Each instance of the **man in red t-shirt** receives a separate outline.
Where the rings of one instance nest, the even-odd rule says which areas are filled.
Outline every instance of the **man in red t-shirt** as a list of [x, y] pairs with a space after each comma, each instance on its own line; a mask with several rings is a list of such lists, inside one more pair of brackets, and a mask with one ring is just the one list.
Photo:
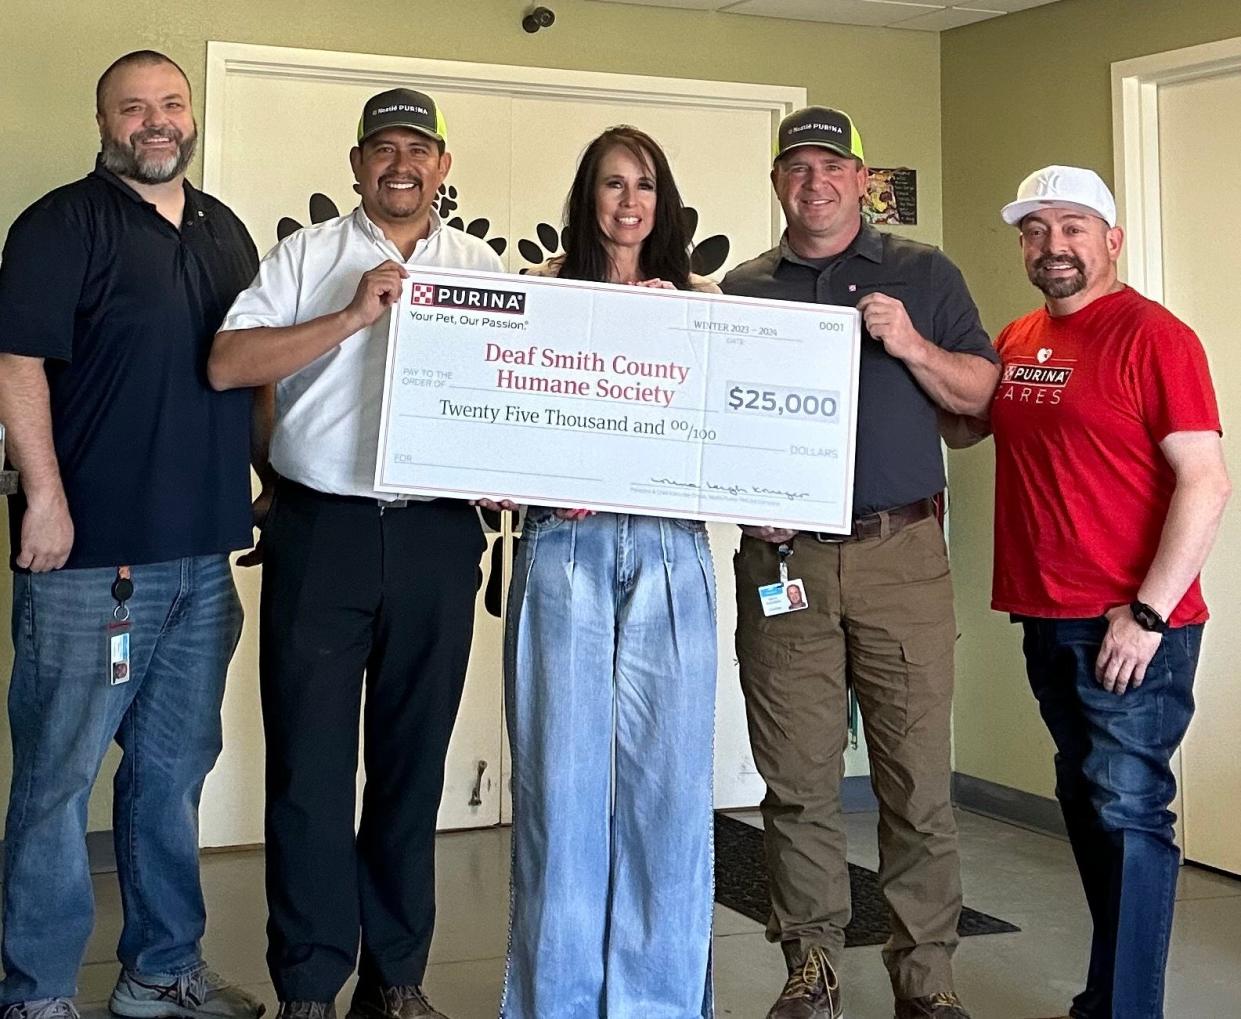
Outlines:
[[992, 404], [990, 424], [996, 443], [996, 503], [993, 605], [1022, 623], [1029, 681], [1056, 746], [1057, 790], [1095, 928], [1086, 987], [1071, 1006], [1074, 1019], [1162, 1017], [1163, 986], [1179, 861], [1169, 807], [1176, 789], [1169, 761], [1185, 734], [1193, 709], [1192, 686], [1206, 611], [1198, 579], [1230, 491], [1221, 445], [1219, 416], [1205, 354], [1196, 335], [1166, 309], [1119, 282], [1116, 265], [1123, 241], [1113, 197], [1097, 173], [1076, 167], [1050, 166], [1027, 177], [1001, 216], [1018, 229], [1026, 272], [1046, 299], [1045, 306], [1008, 325], [996, 340], [1004, 371]]

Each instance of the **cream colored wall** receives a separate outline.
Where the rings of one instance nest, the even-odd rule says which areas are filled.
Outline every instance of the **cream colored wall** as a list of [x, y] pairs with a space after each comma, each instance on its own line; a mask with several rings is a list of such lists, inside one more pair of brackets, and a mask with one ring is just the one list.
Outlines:
[[[1038, 303], [1038, 293], [1028, 284], [1019, 261], [1014, 231], [1001, 223], [997, 211], [1028, 172], [1053, 162], [1092, 166], [1111, 183], [1113, 162], [1110, 64], [1115, 61], [1241, 35], [1241, 5], [1232, 0], [1063, 0], [1057, 3], [945, 33], [941, 44], [945, 248], [962, 268], [991, 332]], [[993, 461], [989, 444], [950, 458], [950, 482], [953, 494], [953, 541], [960, 640], [955, 725], [957, 771], [1042, 795], [1052, 795], [1051, 747], [1024, 679], [1017, 629], [988, 608], [991, 568]], [[1216, 359], [1213, 371], [1241, 371]]]
[[[919, 170], [920, 223], [909, 235], [938, 244], [941, 224], [939, 41], [935, 34], [825, 25], [574, 0], [557, 0], [555, 27], [531, 37], [519, 28], [526, 0], [372, 0], [362, 12], [336, 0], [211, 0], [169, 0], [157, 5], [129, 0], [89, 3], [67, 0], [2, 0], [0, 12], [0, 232], [6, 232], [15, 216], [42, 193], [89, 171], [97, 145], [93, 116], [93, 87], [98, 74], [116, 55], [147, 46], [165, 51], [182, 64], [191, 80], [200, 119], [207, 39], [487, 62], [805, 86], [810, 101], [849, 109], [863, 130], [868, 157], [876, 165], [911, 165]], [[91, 828], [110, 828], [108, 790], [100, 787], [91, 803]], [[8, 799], [9, 753], [0, 747], [0, 807]], [[0, 675], [7, 676], [12, 649], [0, 640]], [[9, 588], [0, 587], [0, 619], [9, 617]], [[538, 173], [537, 139], [530, 139], [530, 171]], [[0, 740], [7, 741], [7, 727], [0, 726]]]

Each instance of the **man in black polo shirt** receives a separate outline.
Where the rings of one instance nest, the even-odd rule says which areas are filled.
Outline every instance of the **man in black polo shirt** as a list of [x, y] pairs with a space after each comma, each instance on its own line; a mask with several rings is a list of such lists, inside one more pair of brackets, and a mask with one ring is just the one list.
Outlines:
[[184, 180], [197, 138], [188, 82], [178, 66], [162, 54], [142, 50], [118, 59], [99, 80], [96, 111], [103, 149], [91, 175], [42, 197], [12, 224], [0, 264], [0, 412], [23, 491], [10, 502], [15, 652], [9, 703], [14, 760], [5, 842], [1, 1000], [6, 1019], [73, 1019], [76, 980], [94, 917], [85, 840], [88, 798], [105, 753], [114, 738], [125, 752], [115, 777], [114, 827], [124, 923], [117, 950], [123, 968], [109, 1005], [120, 1016], [253, 1019], [263, 1006], [207, 969], [199, 953], [206, 917], [199, 879], [197, 814], [203, 782], [222, 748], [220, 709], [227, 669], [242, 620], [227, 553], [251, 544], [248, 470], [251, 392], [215, 393], [206, 383], [206, 362], [211, 340], [231, 302], [257, 271], [257, 251], [233, 212]]
[[[722, 285], [726, 293], [858, 307], [863, 319], [852, 534], [823, 535], [747, 526], [736, 561], [738, 612], [737, 646], [753, 753], [767, 785], [763, 814], [771, 873], [772, 909], [767, 936], [782, 945], [791, 974], [768, 1019], [836, 1019], [842, 1012], [836, 971], [851, 910], [839, 789], [847, 733], [846, 678], [853, 686], [861, 706], [879, 809], [880, 878], [894, 931], [883, 953], [896, 997], [896, 1019], [968, 1017], [953, 991], [951, 963], [961, 899], [956, 827], [950, 804], [950, 720], [955, 630], [948, 559], [932, 501], [945, 485], [936, 409], [975, 415], [985, 409], [998, 379], [997, 359], [960, 273], [938, 249], [879, 232], [860, 220], [867, 177], [861, 141], [851, 120], [839, 111], [813, 106], [784, 118], [771, 177], [789, 227], [778, 246], [729, 272]], [[765, 617], [757, 588], [779, 580], [781, 561], [803, 584], [806, 609]]]

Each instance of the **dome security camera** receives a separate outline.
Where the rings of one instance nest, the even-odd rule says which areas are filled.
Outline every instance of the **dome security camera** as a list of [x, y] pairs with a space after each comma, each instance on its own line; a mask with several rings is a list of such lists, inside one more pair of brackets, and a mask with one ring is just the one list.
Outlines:
[[522, 26], [527, 33], [537, 33], [540, 29], [547, 28], [553, 25], [555, 20], [555, 12], [545, 6], [535, 6], [523, 17]]

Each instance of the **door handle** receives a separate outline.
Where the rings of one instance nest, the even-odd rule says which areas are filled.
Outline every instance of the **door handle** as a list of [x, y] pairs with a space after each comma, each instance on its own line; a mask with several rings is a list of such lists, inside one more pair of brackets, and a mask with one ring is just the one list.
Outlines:
[[484, 760], [480, 760], [477, 765], [477, 774], [476, 779], [471, 797], [468, 803], [471, 806], [478, 806], [482, 805], [481, 791], [484, 774], [488, 766], [488, 762]]

